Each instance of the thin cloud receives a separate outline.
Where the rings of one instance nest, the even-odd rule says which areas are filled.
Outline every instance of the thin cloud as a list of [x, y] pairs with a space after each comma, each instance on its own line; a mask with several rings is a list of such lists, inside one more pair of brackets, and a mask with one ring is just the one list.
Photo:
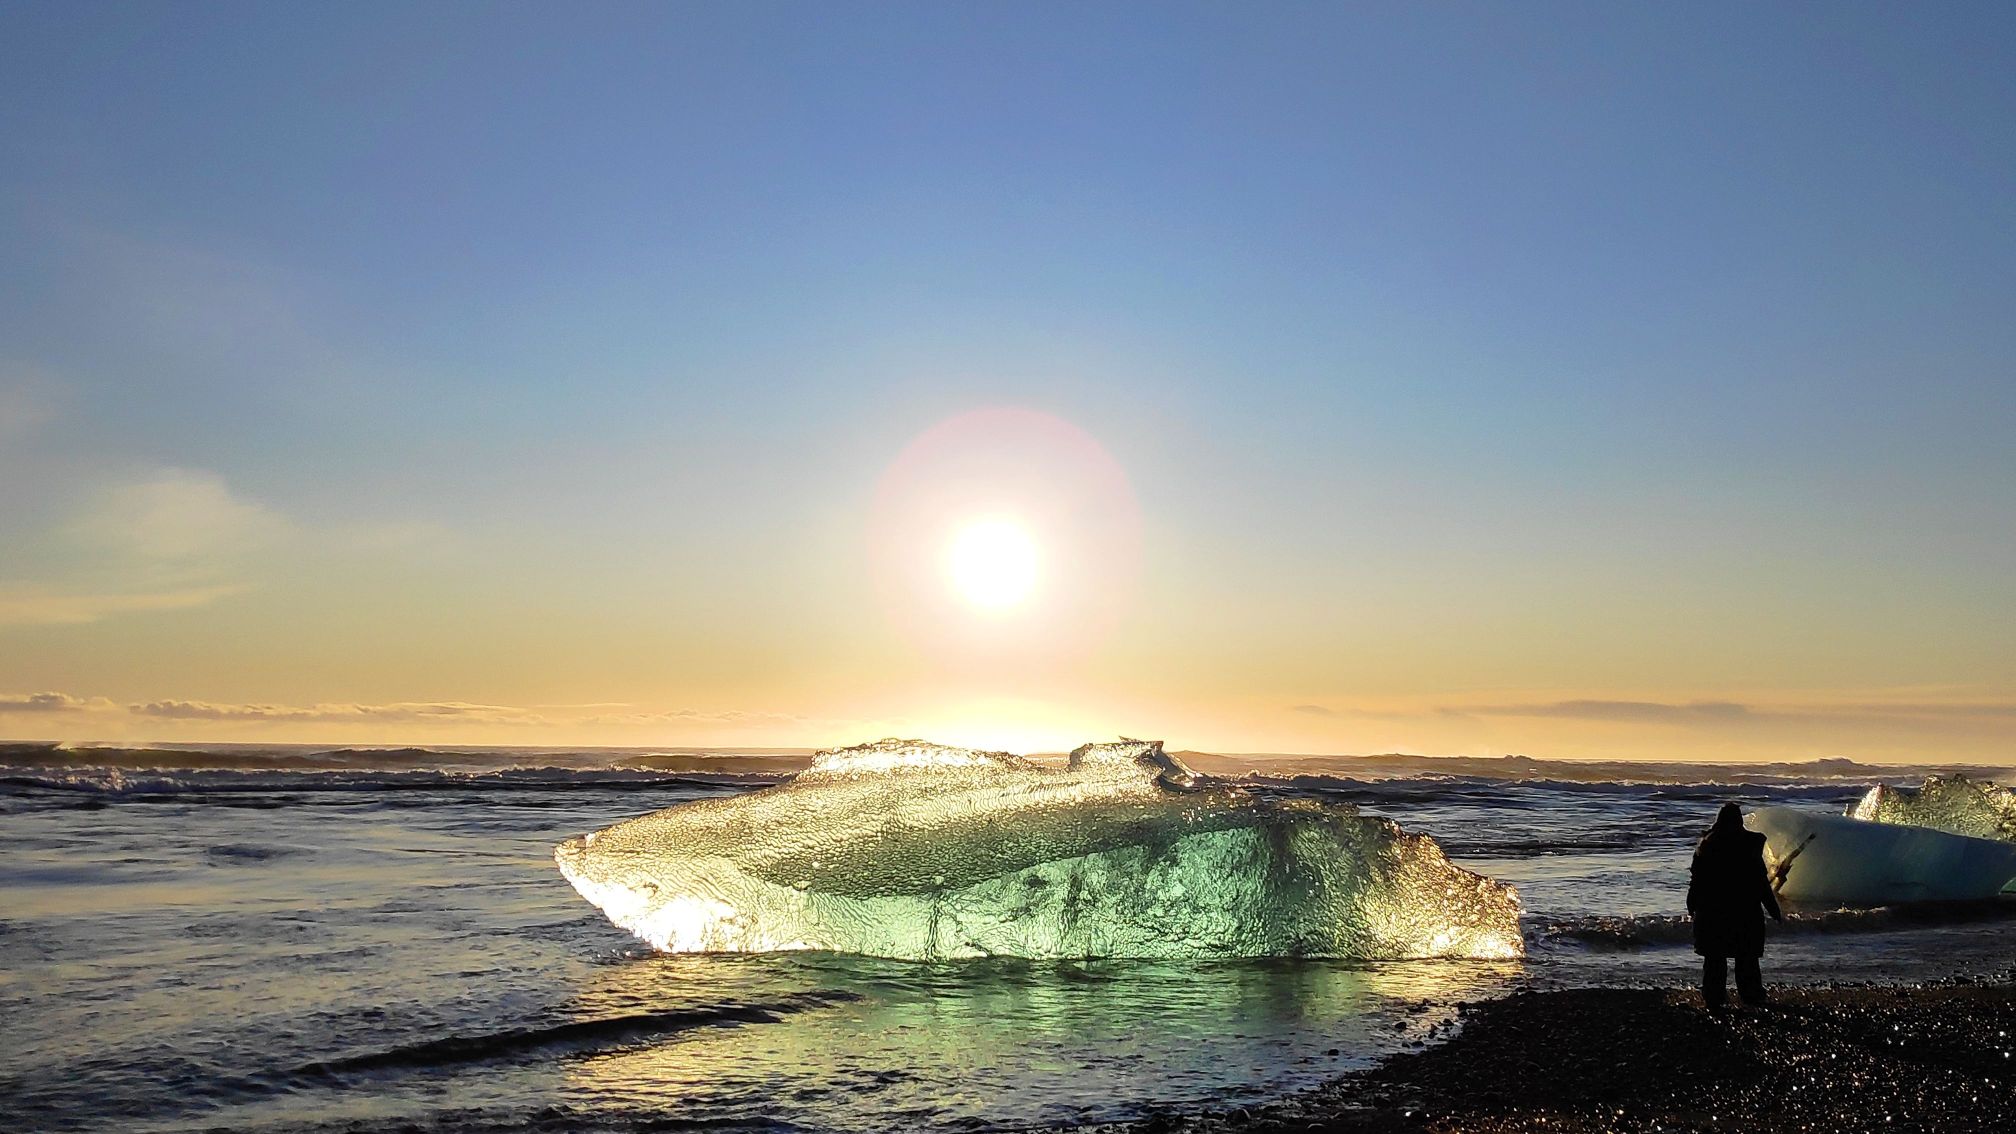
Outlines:
[[1870, 727], [1896, 732], [1997, 732], [2016, 720], [2016, 704], [1997, 702], [1898, 702], [1878, 699], [1806, 704], [1766, 703], [1725, 700], [1668, 701], [1582, 698], [1550, 701], [1454, 705], [1410, 711], [1377, 711], [1312, 704], [1286, 705], [1286, 712], [1325, 718], [1361, 717], [1400, 720], [1428, 717], [1474, 721], [1480, 718], [1526, 718], [1613, 724], [1728, 729], [1757, 729], [1779, 727]]
[[654, 711], [552, 715], [539, 709], [604, 709], [625, 707], [617, 704], [523, 707], [451, 701], [424, 701], [383, 703], [321, 703], [305, 705], [270, 703], [238, 703], [166, 698], [122, 705], [104, 697], [81, 698], [61, 691], [0, 695], [0, 713], [44, 713], [113, 712], [158, 721], [241, 723], [323, 723], [497, 724], [525, 726], [802, 724], [810, 718], [781, 712], [682, 708]]
[[1329, 706], [1312, 703], [1300, 703], [1285, 706], [1283, 711], [1301, 715], [1325, 718], [1347, 718], [1377, 720], [1391, 720], [1412, 718], [1421, 715], [1416, 710], [1376, 709], [1353, 706]]
[[1499, 704], [1443, 708], [1440, 714], [1453, 717], [1518, 717], [1630, 724], [1665, 725], [1706, 728], [1869, 728], [1895, 732], [1974, 733], [2007, 731], [2016, 718], [2016, 704], [1994, 702], [1912, 703], [1877, 700], [1807, 704], [1767, 704], [1726, 701], [1665, 702], [1632, 700], [1576, 699], [1528, 704]]
[[232, 704], [185, 700], [161, 700], [128, 705], [131, 714], [160, 719], [220, 721], [305, 722], [329, 723], [458, 721], [465, 722], [543, 724], [545, 719], [524, 709], [455, 702], [413, 702], [379, 705], [357, 704], [321, 704], [305, 706], [266, 704]]
[[112, 487], [86, 513], [71, 524], [70, 534], [86, 546], [103, 552], [155, 561], [192, 561], [233, 555], [263, 546], [285, 532], [290, 525], [274, 511], [235, 495], [221, 476], [209, 471], [165, 468], [133, 482]]
[[2016, 718], [2016, 704], [1986, 703], [1904, 703], [1871, 702], [1856, 704], [1821, 706], [1817, 711], [1830, 712], [1841, 715], [1885, 716], [1923, 716], [2001, 718]]
[[1725, 722], [1750, 717], [1753, 711], [1750, 706], [1730, 701], [1700, 701], [1681, 703], [1622, 700], [1577, 699], [1542, 703], [1486, 705], [1444, 709], [1444, 713], [1460, 715], [1538, 717], [1620, 722], [1672, 723]]
[[68, 592], [33, 583], [0, 584], [0, 626], [47, 625], [70, 625], [92, 623], [117, 615], [187, 609], [206, 605], [241, 591], [242, 586], [227, 584], [132, 592]]
[[743, 724], [801, 724], [809, 719], [801, 715], [777, 712], [734, 710], [712, 711], [684, 708], [670, 710], [641, 712], [625, 714], [603, 714], [584, 718], [574, 723], [598, 725], [642, 725], [674, 723], [720, 725]]
[[200, 608], [243, 590], [244, 557], [291, 531], [291, 525], [275, 511], [236, 496], [216, 473], [167, 467], [104, 489], [77, 515], [53, 533], [57, 538], [39, 578], [0, 580], [0, 626], [89, 624], [121, 615]]
[[44, 714], [90, 712], [116, 707], [113, 703], [103, 698], [85, 699], [54, 691], [20, 695], [0, 695], [0, 713], [21, 713]]

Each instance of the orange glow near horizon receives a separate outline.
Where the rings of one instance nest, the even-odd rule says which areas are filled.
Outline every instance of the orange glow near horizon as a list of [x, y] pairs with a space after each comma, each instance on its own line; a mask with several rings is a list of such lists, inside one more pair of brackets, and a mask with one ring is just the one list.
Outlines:
[[[188, 529], [235, 532], [248, 584], [191, 609], [27, 626], [14, 685], [0, 684], [0, 738], [99, 742], [833, 748], [894, 736], [1023, 753], [1057, 752], [1126, 735], [1217, 753], [1525, 755], [1547, 758], [2011, 763], [2016, 691], [1998, 684], [1765, 686], [1768, 669], [1741, 670], [1741, 629], [1708, 635], [1693, 624], [1647, 636], [1637, 600], [1594, 585], [1536, 595], [1452, 590], [1431, 559], [1410, 558], [1399, 572], [1377, 554], [1265, 555], [1237, 524], [1190, 530], [1164, 516], [1150, 535], [1128, 471], [1098, 437], [1064, 418], [1027, 408], [991, 407], [954, 415], [855, 460], [853, 504], [818, 514], [825, 527], [766, 525], [759, 543], [730, 553], [674, 532], [633, 558], [557, 559], [421, 544], [439, 563], [393, 571], [395, 557], [302, 530], [204, 477], [154, 477], [87, 529], [103, 540], [140, 514], [149, 553], [183, 553]], [[67, 679], [27, 685], [34, 659]], [[1882, 654], [1829, 653], [1829, 666]]]

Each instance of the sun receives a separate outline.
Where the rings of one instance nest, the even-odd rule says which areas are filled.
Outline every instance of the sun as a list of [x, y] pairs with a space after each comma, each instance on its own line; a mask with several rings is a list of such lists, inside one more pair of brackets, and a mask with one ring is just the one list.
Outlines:
[[976, 609], [991, 612], [1007, 611], [1024, 603], [1034, 591], [1039, 576], [1039, 557], [1036, 545], [1025, 527], [1011, 519], [993, 518], [966, 523], [954, 533], [945, 551], [944, 564], [947, 579], [959, 596]]

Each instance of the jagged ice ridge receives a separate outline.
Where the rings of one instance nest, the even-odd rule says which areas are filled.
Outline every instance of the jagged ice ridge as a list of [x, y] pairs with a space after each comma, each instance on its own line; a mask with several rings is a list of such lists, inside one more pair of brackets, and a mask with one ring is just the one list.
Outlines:
[[1846, 812], [1850, 818], [1887, 823], [1927, 827], [1956, 834], [2016, 842], [2016, 792], [1999, 784], [1956, 774], [1929, 777], [1920, 788], [1896, 787], [1880, 784], [1873, 786]]

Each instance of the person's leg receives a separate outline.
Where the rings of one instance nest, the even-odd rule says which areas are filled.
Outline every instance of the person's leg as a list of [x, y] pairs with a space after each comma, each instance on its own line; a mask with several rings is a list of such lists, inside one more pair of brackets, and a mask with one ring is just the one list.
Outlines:
[[1761, 976], [1760, 958], [1754, 956], [1738, 957], [1736, 963], [1736, 977], [1739, 990], [1744, 1004], [1752, 1006], [1763, 1006], [1767, 999]]
[[1726, 980], [1726, 958], [1719, 956], [1704, 956], [1702, 962], [1702, 994], [1706, 1006], [1711, 1009], [1721, 1008], [1725, 1003], [1727, 995]]

